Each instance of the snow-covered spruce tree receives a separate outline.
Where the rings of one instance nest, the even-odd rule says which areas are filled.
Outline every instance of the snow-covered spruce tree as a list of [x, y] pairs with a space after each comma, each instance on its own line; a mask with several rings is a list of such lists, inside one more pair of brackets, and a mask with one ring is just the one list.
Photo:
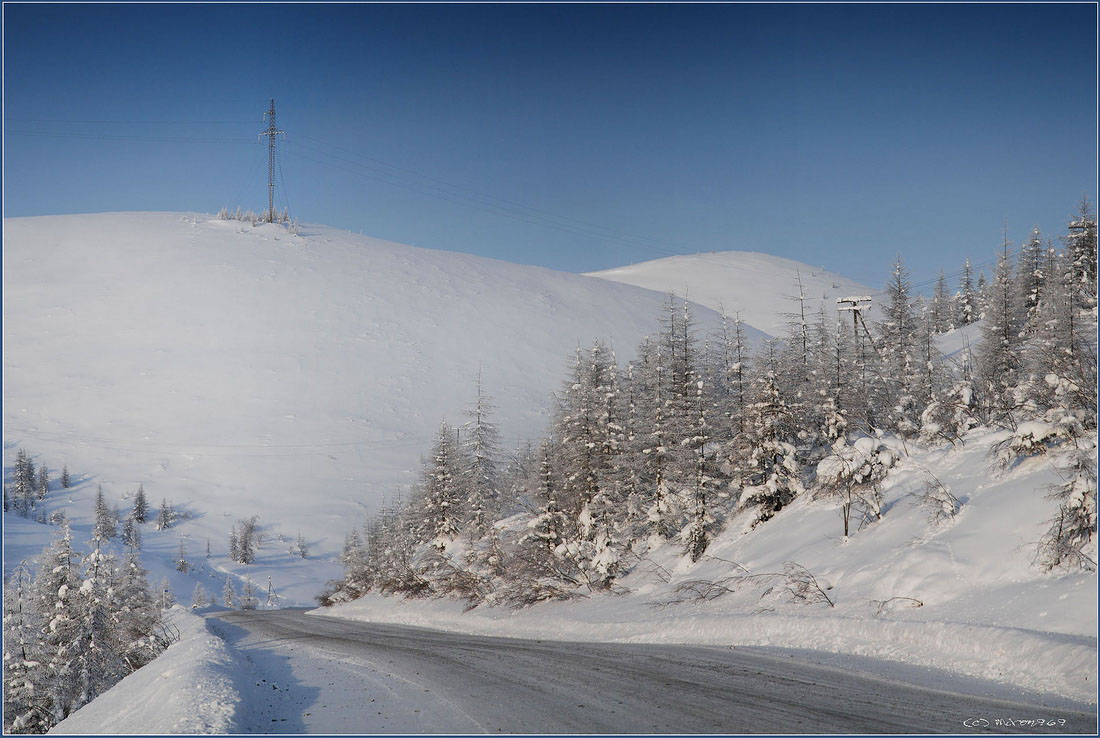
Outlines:
[[1069, 233], [1065, 238], [1065, 248], [1068, 265], [1068, 285], [1074, 299], [1074, 307], [1081, 312], [1095, 311], [1097, 304], [1097, 219], [1095, 211], [1087, 198], [1083, 198], [1077, 213], [1072, 219], [1069, 225]]
[[45, 499], [49, 492], [49, 471], [44, 461], [38, 468], [35, 487], [37, 500], [41, 500]]
[[941, 270], [935, 286], [930, 307], [933, 330], [937, 334], [945, 333], [955, 327], [956, 309], [954, 299], [949, 295], [945, 274]]
[[710, 439], [710, 432], [707, 421], [707, 401], [704, 395], [704, 381], [698, 380], [695, 413], [696, 419], [695, 435], [684, 444], [695, 451], [695, 471], [694, 484], [684, 488], [685, 503], [684, 507], [688, 513], [688, 522], [680, 533], [686, 548], [686, 552], [693, 562], [697, 562], [705, 552], [718, 525], [718, 505], [722, 481], [719, 477], [718, 465], [713, 458], [708, 446]]
[[26, 451], [21, 448], [17, 451], [13, 472], [13, 480], [10, 490], [11, 506], [16, 513], [23, 517], [31, 517], [31, 513], [36, 504], [35, 477], [35, 468], [34, 463]]
[[72, 644], [73, 674], [77, 680], [78, 690], [72, 709], [76, 709], [106, 691], [130, 671], [124, 657], [125, 645], [122, 641], [117, 615], [120, 608], [116, 599], [115, 562], [103, 549], [104, 539], [94, 538], [91, 542], [91, 549], [83, 562], [83, 579], [76, 598], [76, 620], [75, 637]]
[[988, 291], [984, 311], [985, 322], [977, 357], [977, 378], [980, 383], [983, 421], [998, 426], [1012, 428], [1015, 424], [1014, 413], [1017, 405], [1015, 391], [1019, 378], [1019, 350], [1022, 343], [1020, 325], [1013, 290], [1013, 279], [1008, 244], [1006, 240], [993, 279]]
[[187, 558], [185, 543], [183, 538], [181, 535], [179, 541], [179, 546], [175, 564], [175, 570], [185, 573], [191, 570], [191, 565]]
[[205, 607], [209, 604], [207, 594], [201, 583], [196, 583], [195, 587], [192, 593], [191, 608], [193, 610], [199, 609]]
[[148, 572], [142, 565], [139, 550], [131, 547], [124, 556], [116, 589], [119, 631], [124, 645], [123, 657], [131, 670], [139, 668], [148, 663], [167, 647], [167, 641], [159, 631], [161, 620], [160, 611], [148, 585]]
[[710, 364], [715, 368], [711, 383], [716, 389], [715, 409], [722, 418], [726, 429], [725, 436], [732, 437], [743, 431], [744, 421], [748, 403], [749, 375], [749, 351], [743, 324], [738, 314], [731, 321], [723, 312], [721, 331], [714, 343], [718, 353]]
[[916, 318], [910, 294], [910, 284], [902, 262], [899, 256], [894, 264], [891, 278], [886, 287], [887, 302], [883, 309], [883, 319], [877, 326], [882, 348], [882, 373], [889, 380], [883, 382], [885, 410], [882, 419], [887, 428], [904, 436], [913, 436], [919, 428], [918, 421], [923, 406], [919, 406], [919, 397], [915, 390], [919, 362], [914, 341], [916, 330]]
[[239, 609], [244, 610], [255, 610], [259, 604], [256, 592], [256, 588], [249, 575], [246, 579], [239, 602]]
[[50, 700], [47, 690], [46, 667], [42, 644], [42, 630], [41, 615], [36, 608], [33, 594], [31, 574], [23, 563], [14, 568], [4, 588], [3, 615], [3, 728], [5, 733], [45, 733], [53, 724]]
[[915, 308], [914, 341], [914, 372], [911, 392], [914, 399], [913, 409], [918, 413], [914, 425], [919, 431], [923, 426], [923, 412], [946, 388], [948, 380], [948, 372], [944, 358], [935, 341], [935, 324], [930, 305], [920, 298]]
[[253, 516], [240, 519], [234, 527], [236, 546], [236, 555], [234, 560], [243, 564], [250, 564], [255, 563], [256, 551], [261, 544], [262, 535], [260, 529], [258, 516]]
[[552, 439], [545, 439], [540, 446], [538, 468], [530, 493], [533, 514], [527, 523], [527, 532], [519, 539], [515, 553], [517, 566], [515, 587], [509, 589], [508, 594], [512, 605], [527, 605], [541, 600], [565, 597], [566, 588], [579, 584], [582, 579], [578, 563], [566, 545], [566, 531], [570, 529], [569, 522], [558, 501], [560, 490], [560, 477], [554, 467], [561, 454], [556, 452]]
[[979, 317], [980, 309], [978, 298], [978, 294], [975, 290], [973, 271], [968, 257], [965, 261], [961, 274], [959, 290], [956, 295], [956, 301], [955, 324], [960, 327], [968, 325], [977, 321]]
[[438, 550], [446, 550], [449, 543], [455, 539], [460, 530], [462, 512], [461, 508], [462, 490], [460, 484], [461, 466], [454, 430], [444, 421], [440, 425], [430, 457], [423, 469], [421, 479], [421, 495], [414, 515], [418, 519], [416, 533], [418, 542], [429, 543]]
[[101, 485], [98, 485], [95, 500], [93, 534], [93, 538], [105, 540], [109, 540], [117, 536], [117, 524], [111, 508], [107, 505]]
[[464, 462], [459, 483], [462, 488], [463, 506], [469, 535], [475, 539], [486, 533], [490, 524], [499, 511], [500, 481], [499, 468], [499, 433], [492, 419], [494, 407], [491, 397], [484, 392], [480, 370], [477, 379], [475, 403], [468, 413], [469, 420], [464, 427]]
[[766, 347], [754, 390], [754, 400], [749, 409], [747, 439], [743, 455], [738, 464], [743, 487], [739, 505], [757, 511], [753, 526], [768, 520], [789, 503], [803, 490], [796, 448], [792, 443], [795, 433], [788, 408], [780, 394], [774, 370], [776, 355], [774, 347]]
[[1015, 317], [1023, 338], [1034, 333], [1037, 327], [1039, 307], [1046, 287], [1046, 274], [1044, 268], [1046, 264], [1046, 248], [1038, 228], [1035, 228], [1020, 249], [1018, 256], [1013, 290], [1015, 302]]
[[61, 476], [60, 481], [62, 488], [67, 489], [71, 486], [71, 477], [66, 464], [63, 468]]
[[142, 540], [139, 526], [132, 512], [125, 519], [121, 536], [121, 542], [126, 546], [132, 549], [140, 549], [142, 545]]
[[231, 577], [227, 575], [224, 581], [222, 596], [223, 606], [229, 609], [236, 608], [237, 596]]
[[621, 449], [614, 408], [618, 395], [615, 385], [616, 370], [609, 351], [598, 341], [588, 352], [577, 351], [572, 372], [559, 399], [553, 433], [558, 440], [557, 448], [561, 454], [562, 472], [559, 501], [570, 525], [565, 534], [565, 545], [575, 559], [581, 562], [590, 586], [607, 587], [617, 574], [619, 556], [618, 543], [612, 521], [617, 500], [612, 482], [614, 458]]
[[148, 514], [148, 504], [143, 484], [140, 484], [135, 496], [134, 505], [132, 511], [132, 516], [135, 522], [140, 524], [147, 522]]
[[299, 529], [297, 536], [294, 549], [294, 552], [303, 559], [308, 558], [309, 552], [308, 546], [300, 530]]
[[72, 546], [72, 533], [66, 523], [55, 534], [51, 543], [43, 552], [34, 587], [35, 608], [43, 617], [42, 657], [45, 671], [39, 689], [43, 697], [49, 700], [50, 723], [59, 722], [69, 715], [79, 696], [80, 686], [78, 680], [77, 648], [76, 643], [79, 630], [79, 607], [77, 596], [81, 583], [76, 554]]
[[172, 508], [166, 498], [162, 498], [162, 502], [158, 512], [157, 518], [155, 522], [155, 528], [158, 530], [164, 530], [169, 528], [173, 525], [175, 516]]
[[1022, 362], [1028, 376], [1020, 389], [1021, 398], [1029, 415], [1055, 422], [1068, 415], [1079, 416], [1086, 427], [1095, 427], [1096, 404], [1096, 308], [1082, 310], [1077, 307], [1071, 267], [1062, 258], [1058, 266], [1066, 267], [1053, 279], [1049, 280], [1047, 289], [1038, 309], [1038, 329], [1029, 339]]

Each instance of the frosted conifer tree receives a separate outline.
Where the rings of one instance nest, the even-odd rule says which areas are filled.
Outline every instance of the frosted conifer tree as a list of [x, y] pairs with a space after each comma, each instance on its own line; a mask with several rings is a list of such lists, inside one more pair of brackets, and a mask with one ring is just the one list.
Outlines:
[[1069, 224], [1069, 234], [1064, 238], [1067, 263], [1067, 281], [1070, 292], [1073, 296], [1074, 306], [1077, 311], [1089, 311], [1097, 308], [1097, 217], [1089, 200], [1085, 197], [1079, 205], [1078, 211]]
[[44, 462], [39, 467], [36, 480], [36, 493], [37, 499], [42, 500], [46, 497], [49, 491], [49, 471]]
[[1040, 235], [1039, 229], [1034, 228], [1028, 240], [1021, 246], [1017, 259], [1017, 266], [1013, 290], [1016, 303], [1014, 307], [1016, 322], [1024, 336], [1032, 334], [1037, 327], [1039, 308], [1045, 288], [1046, 276], [1044, 269], [1046, 262], [1046, 248]]
[[757, 379], [756, 398], [749, 410], [747, 458], [742, 462], [744, 484], [740, 505], [757, 509], [754, 525], [768, 520], [793, 500], [802, 490], [799, 474], [800, 468], [795, 447], [789, 440], [794, 436], [790, 423], [790, 413], [780, 394], [774, 371], [765, 368]]
[[131, 548], [126, 554], [122, 563], [117, 591], [119, 628], [125, 647], [124, 657], [131, 669], [139, 668], [155, 658], [167, 645], [158, 635], [157, 628], [161, 620], [157, 602], [150, 591], [147, 578], [149, 572], [142, 566], [139, 549]]
[[191, 609], [195, 610], [205, 607], [209, 604], [207, 594], [201, 583], [197, 583], [192, 593]]
[[256, 589], [255, 585], [252, 581], [250, 576], [248, 576], [243, 589], [239, 604], [239, 609], [244, 610], [252, 610], [256, 609], [259, 603], [256, 594]]
[[43, 660], [47, 674], [42, 687], [50, 704], [51, 721], [56, 723], [68, 716], [79, 696], [80, 686], [78, 681], [77, 640], [80, 613], [76, 598], [81, 584], [76, 554], [73, 549], [71, 530], [65, 523], [54, 536], [52, 542], [41, 554], [41, 562], [34, 585], [36, 609], [43, 616]]
[[156, 530], [165, 530], [172, 527], [174, 520], [174, 514], [171, 506], [168, 502], [166, 498], [162, 498], [162, 502], [160, 506], [155, 524]]
[[948, 293], [948, 289], [945, 275], [941, 270], [935, 286], [931, 306], [931, 318], [933, 330], [937, 334], [943, 333], [954, 328], [955, 318], [955, 305]]
[[984, 324], [977, 359], [977, 373], [983, 395], [985, 420], [991, 423], [1008, 427], [1014, 426], [1013, 412], [1016, 406], [1015, 390], [1019, 377], [1019, 350], [1022, 343], [1020, 325], [1014, 297], [1012, 276], [1008, 245], [1006, 240], [993, 280], [987, 293]]
[[918, 399], [914, 391], [918, 370], [915, 346], [916, 320], [910, 296], [910, 284], [900, 257], [894, 263], [892, 276], [886, 288], [888, 300], [883, 309], [883, 319], [877, 328], [882, 344], [882, 372], [888, 380], [884, 384], [886, 408], [884, 415], [888, 418], [891, 429], [906, 435], [913, 435], [919, 429], [918, 420], [923, 407], [918, 407]]
[[16, 513], [24, 517], [30, 517], [37, 498], [35, 486], [36, 481], [34, 464], [29, 455], [21, 447], [17, 452], [13, 472], [13, 480], [10, 491], [11, 505]]
[[3, 727], [5, 733], [44, 733], [53, 725], [49, 696], [46, 690], [47, 674], [41, 638], [42, 628], [41, 617], [35, 607], [30, 573], [23, 564], [15, 567], [6, 585], [3, 606], [3, 642], [4, 646], [3, 665]]
[[147, 522], [148, 512], [148, 504], [143, 484], [139, 484], [139, 487], [136, 493], [132, 514], [134, 521], [138, 523], [143, 523]]
[[68, 489], [71, 485], [71, 479], [69, 471], [66, 464], [63, 468], [60, 480], [62, 488]]
[[93, 529], [93, 538], [99, 538], [105, 540], [109, 540], [117, 536], [117, 526], [115, 517], [112, 510], [107, 505], [102, 488], [102, 485], [98, 485], [95, 501], [94, 513], [95, 517]]
[[235, 608], [237, 597], [231, 578], [227, 575], [224, 582], [222, 595], [222, 599], [224, 607], [231, 609]]
[[440, 426], [433, 449], [422, 473], [422, 488], [417, 527], [417, 540], [424, 542], [429, 542], [437, 549], [444, 550], [460, 531], [460, 511], [459, 459], [453, 431], [444, 421]]
[[183, 537], [181, 536], [179, 540], [179, 546], [175, 564], [175, 570], [185, 573], [191, 569], [191, 566], [186, 557], [186, 551]]
[[123, 526], [121, 540], [124, 545], [132, 549], [141, 549], [142, 543], [140, 528], [132, 513], [126, 517]]
[[78, 693], [71, 709], [80, 707], [108, 689], [130, 671], [123, 656], [126, 646], [122, 643], [116, 613], [119, 609], [113, 584], [114, 562], [103, 549], [103, 539], [93, 538], [91, 550], [83, 561], [83, 579], [76, 600], [76, 625], [74, 641], [72, 645], [73, 673], [77, 681]]
[[978, 295], [975, 290], [973, 274], [969, 258], [965, 260], [960, 279], [960, 287], [956, 297], [956, 325], [961, 327], [973, 323], [978, 319], [980, 310], [978, 300]]
[[494, 408], [492, 400], [483, 390], [481, 371], [478, 371], [476, 402], [468, 414], [470, 419], [466, 426], [464, 455], [465, 467], [462, 471], [461, 483], [464, 500], [462, 504], [472, 537], [477, 538], [486, 532], [489, 524], [498, 512], [500, 484], [498, 466], [499, 444], [499, 433], [491, 419]]

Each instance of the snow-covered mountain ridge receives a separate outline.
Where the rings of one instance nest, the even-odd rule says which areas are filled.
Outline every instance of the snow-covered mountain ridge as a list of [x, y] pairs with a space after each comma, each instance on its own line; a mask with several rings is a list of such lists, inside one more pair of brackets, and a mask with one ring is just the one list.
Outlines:
[[793, 299], [798, 296], [798, 284], [800, 280], [811, 320], [822, 305], [831, 314], [835, 309], [837, 298], [871, 294], [877, 291], [823, 268], [764, 253], [741, 251], [728, 251], [674, 256], [592, 273], [588, 276], [674, 294], [731, 315], [739, 314], [743, 321], [773, 336], [783, 336], [787, 323], [786, 314], [799, 311]]
[[[71, 492], [67, 514], [79, 524], [99, 483], [110, 501], [127, 510], [138, 484], [143, 482], [154, 509], [164, 497], [188, 512], [193, 519], [147, 543], [171, 561], [182, 535], [186, 549], [198, 556], [209, 538], [215, 557], [224, 554], [230, 526], [240, 517], [259, 515], [270, 539], [258, 562], [279, 569], [245, 568], [259, 579], [272, 573], [277, 586], [295, 589], [290, 600], [308, 604], [323, 581], [339, 571], [330, 559], [346, 530], [362, 523], [363, 515], [408, 486], [442, 419], [460, 425], [474, 397], [478, 371], [494, 401], [506, 448], [541, 433], [571, 352], [601, 337], [626, 360], [642, 337], [654, 331], [668, 296], [631, 286], [461, 254], [409, 247], [310, 224], [294, 235], [285, 228], [182, 213], [109, 213], [6, 219], [4, 226], [4, 423], [7, 465], [20, 445], [58, 472], [64, 463], [73, 474], [94, 477]], [[300, 529], [315, 555], [308, 562], [288, 560], [284, 551]], [[718, 316], [699, 307], [700, 325], [714, 327]]]

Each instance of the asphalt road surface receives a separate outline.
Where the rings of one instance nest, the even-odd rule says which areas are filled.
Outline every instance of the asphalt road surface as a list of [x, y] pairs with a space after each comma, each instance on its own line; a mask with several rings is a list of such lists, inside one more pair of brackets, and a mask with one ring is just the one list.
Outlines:
[[254, 664], [256, 677], [241, 688], [247, 705], [241, 728], [254, 733], [741, 733], [1096, 733], [1096, 713], [954, 694], [758, 652], [718, 647], [558, 642], [484, 637], [307, 615], [301, 610], [228, 612], [211, 619], [211, 626]]

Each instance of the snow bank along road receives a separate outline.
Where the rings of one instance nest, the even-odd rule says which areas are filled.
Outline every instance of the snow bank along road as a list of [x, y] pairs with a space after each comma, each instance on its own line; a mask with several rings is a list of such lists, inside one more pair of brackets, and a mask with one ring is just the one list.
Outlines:
[[[245, 732], [381, 733], [760, 733], [779, 732], [812, 733], [948, 732], [1095, 733], [1096, 714], [951, 694], [775, 656], [717, 647], [561, 642], [484, 637], [323, 617], [292, 610], [227, 612], [209, 620], [211, 627], [254, 663], [256, 676], [243, 699], [248, 706], [237, 722]], [[1033, 721], [1006, 727], [1004, 720]], [[1036, 726], [1036, 719], [1054, 723]]]

